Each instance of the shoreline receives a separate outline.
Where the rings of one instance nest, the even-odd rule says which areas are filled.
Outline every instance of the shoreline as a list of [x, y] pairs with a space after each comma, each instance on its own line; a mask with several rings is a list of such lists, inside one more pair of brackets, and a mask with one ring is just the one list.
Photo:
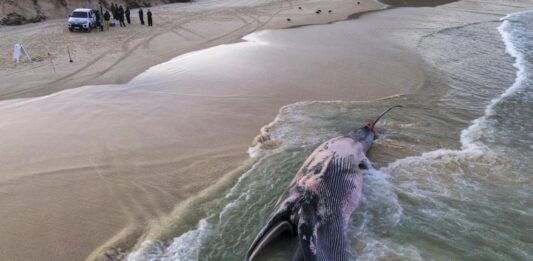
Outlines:
[[[153, 127], [148, 136], [158, 141], [143, 141], [147, 131], [133, 126], [142, 123], [121, 108], [120, 104], [133, 102], [121, 93], [121, 85], [91, 85], [67, 90], [53, 90], [50, 95], [25, 100], [25, 95], [14, 95], [18, 98], [0, 102], [0, 111], [6, 124], [0, 127], [3, 138], [0, 142], [8, 150], [3, 151], [4, 171], [0, 177], [0, 192], [6, 195], [1, 201], [0, 215], [6, 224], [12, 224], [2, 229], [5, 241], [0, 242], [6, 248], [1, 257], [49, 260], [71, 260], [86, 256], [90, 260], [98, 260], [114, 252], [114, 246], [124, 243], [128, 245], [142, 235], [147, 224], [161, 217], [167, 216], [178, 203], [194, 197], [200, 191], [209, 188], [227, 174], [239, 168], [248, 157], [246, 149], [262, 124], [270, 121], [280, 107], [292, 100], [280, 100], [265, 107], [252, 109], [243, 117], [250, 122], [241, 122], [237, 118], [225, 122], [217, 116], [211, 120], [205, 119], [201, 110], [195, 112], [199, 119], [193, 125], [198, 127], [170, 131], [167, 113], [153, 118], [148, 125]], [[224, 134], [218, 134], [199, 144], [206, 122], [218, 122], [224, 129]], [[226, 101], [215, 93], [211, 98], [200, 96], [193, 98], [198, 102], [210, 104], [232, 104], [241, 99], [237, 97]], [[116, 98], [121, 100], [104, 102], [101, 98], [95, 100], [99, 105], [89, 101], [88, 97], [105, 95], [106, 99]], [[20, 84], [25, 82], [20, 78], [0, 76], [10, 82]], [[230, 20], [229, 25], [220, 24], [220, 29], [233, 31], [235, 23]], [[229, 42], [227, 37], [216, 37], [215, 45]], [[32, 245], [32, 249], [22, 249], [21, 240]], [[246, 28], [245, 32], [237, 31], [239, 42], [242, 35], [254, 28]], [[280, 14], [278, 24], [285, 24], [285, 14]], [[138, 106], [142, 107], [145, 99], [139, 93]], [[194, 147], [190, 155], [179, 148]], [[326, 6], [330, 4], [317, 1], [311, 5]], [[312, 16], [309, 23], [323, 23]], [[58, 71], [69, 64], [55, 64]], [[26, 223], [20, 224], [20, 216], [26, 216]], [[193, 177], [187, 177], [190, 171], [199, 172]], [[196, 139], [175, 137], [195, 135]], [[158, 129], [156, 125], [164, 125], [164, 129]], [[237, 134], [232, 128], [241, 128]], [[191, 98], [182, 100], [185, 105]], [[20, 119], [36, 119], [27, 122]], [[185, 107], [177, 111], [190, 110]], [[347, 15], [337, 14], [344, 19]], [[0, 69], [0, 74], [7, 72]], [[51, 90], [44, 88], [45, 93]]]
[[[104, 256], [108, 256], [110, 250], [112, 253], [117, 246], [117, 242], [120, 247], [120, 242], [125, 240], [127, 245], [132, 245], [130, 239], [136, 240], [145, 231], [137, 229], [140, 227], [132, 226], [127, 226], [122, 226], [120, 230], [114, 233], [114, 237], [110, 238], [106, 244], [102, 245], [97, 249], [90, 255], [89, 259], [96, 259], [104, 257], [100, 254], [104, 253]], [[222, 150], [223, 153], [229, 153], [231, 157], [229, 157], [233, 162], [224, 167], [225, 171], [218, 170], [211, 173], [211, 179], [214, 175], [217, 178], [214, 184], [216, 184], [219, 182], [227, 182], [223, 179], [233, 179], [238, 176], [238, 173], [232, 173], [235, 175], [227, 174], [220, 176], [220, 174], [235, 171], [235, 168], [239, 168], [241, 166], [242, 160], [246, 158], [246, 151], [239, 151], [244, 143], [228, 149], [227, 144], [222, 146], [223, 149], [225, 145], [227, 150]], [[158, 218], [162, 216], [166, 217], [171, 210], [167, 210], [163, 211], [164, 213], [159, 213], [150, 218], [145, 219], [141, 218], [138, 220], [129, 224], [135, 224], [137, 225], [142, 224], [148, 220], [153, 220]], [[261, 112], [268, 115], [261, 115], [260, 119], [255, 120], [254, 123], [262, 121], [264, 125], [264, 123], [269, 121], [263, 121], [266, 117], [267, 119], [269, 114], [270, 116], [271, 110], [265, 110], [263, 107], [261, 110], [257, 110], [257, 112]], [[207, 191], [214, 189], [216, 190], [216, 187], [213, 187], [213, 180], [209, 180], [211, 181], [205, 183], [212, 183], [208, 184], [203, 183], [202, 185], [195, 187], [192, 191], [199, 188], [203, 186]], [[182, 197], [183, 202], [187, 202], [196, 200], [199, 195], [192, 193]], [[199, 150], [197, 154], [201, 157], [207, 155], [206, 151]], [[172, 205], [167, 198], [165, 205], [164, 203], [165, 207]], [[248, 131], [245, 133], [257, 133], [258, 129], [252, 131]], [[82, 92], [82, 90], [74, 91], [74, 94], [71, 96], [74, 98], [76, 92]], [[277, 101], [276, 105], [277, 104], [283, 104], [284, 101]], [[142, 156], [135, 156], [134, 159], [138, 158], [142, 158]], [[200, 169], [202, 168], [195, 167], [192, 169]], [[177, 208], [182, 207], [179, 203]], [[127, 82], [136, 81], [134, 79]], [[135, 194], [129, 194], [129, 196], [133, 196]], [[191, 203], [181, 203], [184, 204], [193, 204]], [[12, 100], [12, 102], [17, 102], [16, 100]], [[91, 88], [94, 86], [86, 87], [87, 88]], [[114, 176], [116, 180], [117, 177], [118, 176]], [[133, 219], [139, 218], [138, 216]], [[266, 114], [265, 111], [269, 111]], [[221, 163], [218, 160], [217, 163]], [[127, 177], [130, 178], [135, 178], [133, 177]], [[109, 175], [112, 177], [114, 175]], [[186, 161], [186, 158], [183, 159]], [[101, 88], [104, 86], [100, 86]]]
[[[165, 225], [158, 224], [157, 232], [153, 232], [147, 235], [144, 235], [134, 248], [127, 250], [129, 251], [134, 250], [141, 251], [155, 247], [159, 249], [169, 247], [170, 240], [176, 239], [185, 233], [197, 232], [203, 229], [202, 227], [206, 225], [204, 222], [209, 218], [205, 216], [197, 219], [199, 223], [193, 224], [188, 220], [189, 226], [187, 229], [181, 227], [181, 232], [177, 232], [169, 228], [176, 226], [176, 223], [180, 221], [182, 212], [188, 206], [179, 203], [175, 211], [177, 214], [171, 214], [168, 218], [172, 218], [172, 221], [161, 222]], [[364, 15], [387, 10], [394, 8], [399, 8], [403, 6], [396, 7], [387, 7], [377, 10], [371, 10], [360, 13], [356, 13], [348, 17], [347, 20], [358, 19]], [[403, 94], [398, 94], [386, 97], [378, 98], [374, 100], [356, 101], [354, 102], [370, 103], [374, 101], [384, 100], [396, 98], [410, 94], [407, 93]], [[288, 104], [281, 107], [278, 116], [285, 107], [292, 106], [301, 103], [308, 103], [319, 102], [323, 103], [334, 102], [344, 102], [343, 100], [329, 101], [308, 101], [304, 101]], [[261, 135], [269, 135], [266, 133], [262, 130], [266, 128], [268, 129], [270, 125], [276, 123], [277, 116], [273, 121], [261, 128], [261, 134], [255, 138], [264, 141], [269, 141], [262, 139]], [[129, 254], [135, 253], [133, 261], [142, 258], [141, 252], [129, 252]], [[216, 184], [208, 188], [208, 190], [215, 189], [223, 189]], [[302, 25], [286, 28], [287, 29], [295, 29], [307, 26], [308, 25]], [[495, 21], [487, 20], [474, 23], [474, 24], [481, 23], [490, 23]], [[160, 245], [153, 245], [154, 241], [151, 240], [162, 240], [156, 244], [162, 243]], [[455, 27], [453, 26], [442, 28], [441, 30], [446, 30]], [[249, 151], [250, 157], [255, 158], [254, 153]], [[119, 260], [123, 260], [128, 255], [123, 255]], [[170, 229], [171, 231], [162, 232], [164, 229]], [[468, 26], [470, 24], [466, 24], [458, 27]], [[242, 174], [246, 173], [246, 169], [243, 170]], [[332, 22], [326, 24], [333, 24], [338, 22]], [[231, 187], [226, 187], [226, 192]], [[504, 16], [503, 14], [501, 21], [503, 21]], [[239, 176], [234, 176], [233, 179], [235, 179]], [[253, 163], [249, 166], [253, 168]], [[419, 6], [410, 6], [414, 8]], [[197, 199], [194, 196], [192, 200]], [[457, 1], [449, 1], [453, 3]], [[409, 7], [408, 5], [403, 7]], [[422, 38], [418, 39], [422, 41]], [[169, 235], [168, 233], [174, 233]]]

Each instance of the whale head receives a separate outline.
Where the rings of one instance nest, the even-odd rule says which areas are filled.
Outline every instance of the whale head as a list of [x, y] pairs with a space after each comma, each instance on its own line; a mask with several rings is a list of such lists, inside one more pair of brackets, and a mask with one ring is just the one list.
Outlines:
[[372, 122], [368, 122], [362, 127], [349, 133], [348, 136], [352, 138], [353, 140], [362, 144], [364, 152], [368, 151], [372, 145], [374, 140], [378, 138], [375, 127], [378, 121], [388, 112], [394, 108], [399, 108], [403, 106], [397, 105], [392, 107], [391, 107], [386, 110], [382, 113]]

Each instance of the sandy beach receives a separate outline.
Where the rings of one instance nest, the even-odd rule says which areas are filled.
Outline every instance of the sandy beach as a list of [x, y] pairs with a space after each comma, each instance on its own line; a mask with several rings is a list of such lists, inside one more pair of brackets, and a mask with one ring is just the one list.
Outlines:
[[[0, 99], [42, 96], [66, 89], [95, 84], [119, 84], [127, 82], [150, 67], [167, 61], [181, 54], [218, 45], [240, 41], [241, 37], [257, 30], [282, 28], [310, 24], [321, 24], [346, 19], [350, 14], [383, 8], [383, 5], [372, 1], [360, 1], [359, 5], [352, 1], [251, 1], [240, 0], [225, 4], [221, 4], [214, 1], [204, 1], [158, 6], [153, 8], [155, 27], [140, 26], [137, 15], [137, 9], [132, 9], [132, 24], [126, 28], [116, 27], [107, 32], [77, 33], [70, 33], [65, 25], [66, 20], [53, 20], [40, 23], [14, 27], [4, 26], [0, 28], [1, 40], [0, 78], [4, 80], [0, 93]], [[23, 43], [32, 57], [41, 61], [15, 65], [11, 60], [14, 43]], [[314, 12], [319, 9], [325, 10], [320, 16]], [[70, 51], [73, 63], [69, 63], [68, 49]]]
[[[306, 93], [301, 89], [288, 90], [283, 86], [269, 89], [262, 86], [236, 94], [236, 86], [215, 89], [197, 82], [186, 92], [202, 90], [203, 94], [176, 96], [173, 109], [153, 108], [154, 117], [148, 122], [139, 121], [134, 112], [125, 112], [121, 106], [135, 103], [121, 92], [119, 85], [91, 86], [79, 87], [85, 85], [126, 83], [148, 68], [185, 53], [218, 45], [239, 42], [243, 36], [258, 30], [283, 28], [309, 24], [321, 24], [345, 19], [354, 13], [383, 8], [383, 4], [362, 0], [360, 6], [351, 1], [237, 1], [222, 5], [211, 1], [153, 7], [155, 24], [154, 28], [142, 27], [134, 18], [133, 25], [124, 28], [113, 28], [109, 32], [69, 33], [62, 19], [15, 27], [2, 27], [0, 45], [3, 52], [0, 67], [0, 77], [3, 81], [0, 96], [3, 101], [2, 147], [1, 202], [0, 216], [5, 225], [1, 227], [0, 259], [15, 260], [73, 260], [106, 258], [107, 247], [112, 246], [111, 255], [116, 252], [116, 245], [133, 246], [149, 222], [167, 214], [180, 202], [197, 194], [240, 166], [249, 157], [246, 152], [261, 127], [272, 120], [282, 105], [306, 99], [320, 99], [320, 93]], [[10, 60], [12, 44], [21, 41], [33, 57], [41, 57], [43, 61], [14, 65]], [[382, 90], [352, 97], [361, 100], [372, 99], [394, 94], [398, 91]], [[339, 99], [343, 96], [324, 85], [328, 98]], [[139, 98], [137, 107], [149, 106], [158, 100]], [[117, 94], [121, 101], [114, 100], [106, 91]], [[319, 9], [333, 11], [319, 15], [314, 12]], [[24, 120], [34, 113], [41, 114], [30, 121]], [[74, 62], [69, 64], [67, 46]], [[55, 72], [48, 57], [49, 52], [53, 60]], [[88, 90], [91, 98], [81, 94]], [[68, 92], [56, 92], [77, 87]], [[142, 131], [142, 125], [151, 127]], [[48, 95], [41, 98], [23, 99]], [[268, 86], [277, 86], [265, 81]]]
[[[372, 0], [350, 1], [257, 1], [237, 0], [224, 3], [206, 1], [153, 7], [155, 26], [151, 28], [140, 26], [135, 18], [127, 28], [113, 28], [109, 32], [69, 33], [61, 19], [15, 27], [0, 27], [0, 78], [2, 82], [0, 90], [0, 145], [0, 196], [0, 260], [106, 260], [119, 259], [136, 246], [169, 214], [184, 207], [193, 208], [212, 190], [227, 189], [252, 162], [247, 151], [262, 127], [272, 121], [282, 106], [302, 101], [371, 101], [393, 96], [416, 93], [425, 82], [424, 68], [426, 64], [417, 49], [422, 38], [448, 28], [495, 20], [507, 13], [522, 10], [529, 5], [524, 1], [511, 6], [494, 3], [485, 5], [478, 1], [461, 1], [434, 8], [407, 9], [392, 13], [389, 21], [364, 20], [348, 34], [346, 28], [328, 31], [304, 25], [325, 24], [358, 17], [358, 13], [384, 9], [385, 5]], [[40, 57], [43, 61], [15, 65], [10, 61], [12, 44], [21, 41], [33, 57]], [[418, 20], [430, 19], [423, 14], [442, 16], [431, 26]], [[448, 10], [464, 14], [464, 19], [446, 17]], [[71, 51], [73, 63], [69, 63], [67, 48]], [[328, 48], [336, 43], [335, 51]], [[298, 29], [274, 30], [294, 27]]]

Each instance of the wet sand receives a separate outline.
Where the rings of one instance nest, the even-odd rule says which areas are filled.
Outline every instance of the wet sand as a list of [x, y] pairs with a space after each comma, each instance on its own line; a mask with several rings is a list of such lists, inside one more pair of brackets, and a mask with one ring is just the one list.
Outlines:
[[[8, 86], [1, 91], [4, 98], [36, 96], [91, 83], [130, 83], [123, 85], [84, 86], [37, 98], [8, 100], [0, 103], [0, 142], [2, 146], [0, 182], [0, 218], [4, 224], [0, 228], [0, 260], [61, 260], [100, 259], [120, 255], [118, 247], [131, 247], [144, 232], [148, 224], [171, 212], [176, 205], [194, 197], [243, 164], [248, 158], [246, 150], [261, 127], [271, 121], [281, 106], [304, 100], [353, 100], [364, 101], [413, 92], [423, 83], [422, 63], [415, 49], [419, 38], [450, 25], [443, 20], [415, 35], [402, 35], [406, 28], [399, 24], [393, 29], [387, 23], [371, 26], [362, 19], [359, 27], [345, 37], [338, 37], [338, 32], [323, 31], [324, 36], [318, 38], [312, 27], [262, 33], [247, 38], [248, 42], [213, 48], [182, 56], [152, 68], [130, 81], [137, 74], [182, 52], [229, 42], [236, 42], [243, 35], [267, 25], [274, 28], [286, 26], [286, 16], [300, 12], [292, 2], [276, 2], [258, 8], [199, 5], [194, 22], [175, 35], [161, 29], [149, 37], [125, 42], [121, 50], [96, 54], [99, 58], [75, 69], [69, 68], [68, 62], [56, 66], [68, 77], [58, 80], [43, 68], [36, 68], [35, 74], [22, 76], [1, 76]], [[317, 18], [314, 14], [302, 17], [300, 23], [324, 23], [334, 19]], [[180, 33], [192, 39], [182, 46], [174, 44]], [[168, 13], [169, 28], [183, 26]], [[424, 9], [405, 11], [406, 16], [414, 16]], [[362, 1], [367, 7], [380, 8], [379, 4]], [[54, 82], [37, 87], [42, 79]], [[96, 73], [103, 67], [109, 71], [102, 75]], [[494, 17], [503, 12], [495, 6]], [[206, 40], [207, 31], [216, 33]], [[335, 50], [324, 47], [337, 43]], [[344, 13], [361, 11], [346, 8]], [[211, 25], [216, 22], [220, 24], [216, 31]], [[7, 70], [19, 70], [29, 64]]]

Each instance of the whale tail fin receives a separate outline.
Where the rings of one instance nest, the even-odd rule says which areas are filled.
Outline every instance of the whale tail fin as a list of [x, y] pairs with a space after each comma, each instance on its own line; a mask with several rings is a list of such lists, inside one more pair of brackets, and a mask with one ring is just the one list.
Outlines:
[[292, 208], [291, 209], [292, 204], [283, 204], [283, 207], [279, 209], [274, 213], [270, 217], [266, 224], [261, 230], [254, 240], [248, 251], [244, 260], [247, 261], [252, 261], [256, 255], [274, 239], [275, 239], [279, 236], [284, 232], [289, 231], [294, 235], [294, 226], [291, 224], [290, 219]]

